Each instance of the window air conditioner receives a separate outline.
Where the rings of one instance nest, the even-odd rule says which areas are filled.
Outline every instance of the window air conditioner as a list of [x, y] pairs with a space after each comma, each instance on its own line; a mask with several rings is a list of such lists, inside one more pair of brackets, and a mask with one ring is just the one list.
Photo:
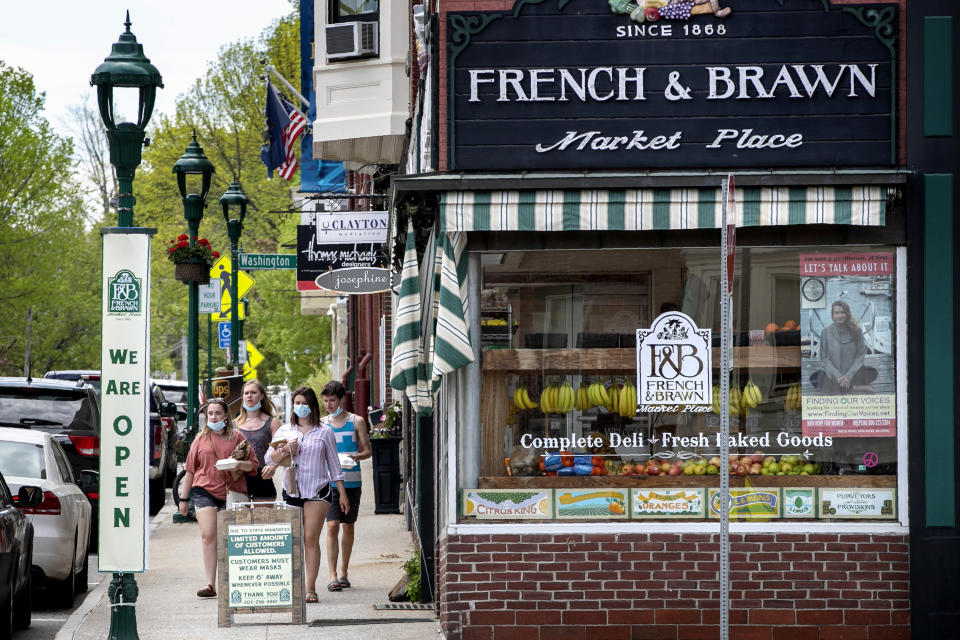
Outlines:
[[378, 54], [378, 23], [353, 21], [326, 25], [325, 29], [326, 41], [326, 54], [328, 60], [338, 60]]

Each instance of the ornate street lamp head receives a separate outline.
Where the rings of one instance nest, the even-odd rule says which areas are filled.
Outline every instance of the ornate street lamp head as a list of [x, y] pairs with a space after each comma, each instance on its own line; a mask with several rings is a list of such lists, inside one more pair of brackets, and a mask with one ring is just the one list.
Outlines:
[[[163, 88], [162, 78], [159, 72], [144, 55], [142, 45], [138, 43], [135, 36], [130, 30], [131, 23], [128, 10], [125, 23], [126, 29], [112, 47], [111, 53], [96, 69], [90, 78], [91, 85], [96, 86], [100, 116], [106, 128], [111, 131], [122, 125], [127, 125], [141, 131], [145, 130], [153, 111], [157, 88]], [[114, 88], [131, 88], [139, 90], [137, 119], [135, 123], [117, 123], [116, 118]]]
[[[173, 172], [177, 174], [178, 189], [182, 198], [186, 198], [190, 195], [199, 195], [201, 201], [205, 200], [209, 190], [212, 175], [215, 170], [213, 164], [206, 158], [201, 147], [197, 141], [195, 130], [192, 141], [187, 146], [183, 155], [178, 159], [173, 168]], [[187, 176], [200, 176], [201, 182], [199, 194], [188, 193]]]
[[219, 201], [225, 221], [229, 224], [230, 220], [230, 208], [234, 206], [239, 206], [239, 220], [241, 225], [245, 217], [249, 200], [243, 191], [238, 181], [235, 178], [221, 197]]

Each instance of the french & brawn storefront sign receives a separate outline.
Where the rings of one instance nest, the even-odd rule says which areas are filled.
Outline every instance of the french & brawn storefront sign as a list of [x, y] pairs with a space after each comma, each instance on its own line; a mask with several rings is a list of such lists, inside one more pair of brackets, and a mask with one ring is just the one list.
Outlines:
[[832, 4], [827, 0], [728, 0], [715, 12], [709, 3], [644, 8], [626, 0], [517, 0], [511, 11], [448, 13], [446, 70], [449, 170], [582, 169], [704, 167], [873, 166], [895, 164], [896, 61], [896, 7]]

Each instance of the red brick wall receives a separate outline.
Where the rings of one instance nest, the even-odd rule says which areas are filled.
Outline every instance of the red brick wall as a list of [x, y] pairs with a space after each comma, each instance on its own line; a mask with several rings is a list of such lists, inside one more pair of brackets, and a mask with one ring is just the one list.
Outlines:
[[[437, 599], [442, 627], [448, 640], [714, 640], [719, 637], [718, 534], [559, 534], [555, 535], [469, 535], [448, 537], [439, 544], [437, 560]], [[730, 639], [735, 640], [889, 640], [910, 638], [908, 537], [900, 535], [771, 533], [730, 535]]]

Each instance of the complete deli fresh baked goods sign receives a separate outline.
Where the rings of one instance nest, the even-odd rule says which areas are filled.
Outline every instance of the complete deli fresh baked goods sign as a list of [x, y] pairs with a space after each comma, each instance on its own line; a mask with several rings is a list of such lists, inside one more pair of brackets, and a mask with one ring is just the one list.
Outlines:
[[449, 165], [450, 170], [562, 168], [623, 168], [821, 166], [889, 165], [895, 163], [895, 46], [897, 25], [895, 5], [833, 5], [827, 0], [609, 0], [517, 0], [510, 12], [448, 13], [446, 29], [449, 55], [446, 61]]

